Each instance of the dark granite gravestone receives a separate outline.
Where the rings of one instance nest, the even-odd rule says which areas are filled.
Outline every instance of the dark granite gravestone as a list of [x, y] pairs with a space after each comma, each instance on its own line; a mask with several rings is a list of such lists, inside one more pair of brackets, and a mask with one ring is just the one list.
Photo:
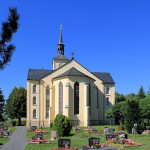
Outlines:
[[107, 141], [109, 137], [111, 139], [114, 138], [118, 135], [112, 134], [106, 134], [105, 138]]
[[43, 134], [38, 133], [38, 134], [35, 135], [35, 140], [39, 140], [37, 139], [40, 138], [40, 140], [43, 140]]
[[116, 135], [120, 138], [123, 138], [128, 139], [128, 135], [124, 133], [119, 133]]
[[8, 130], [8, 126], [5, 125], [3, 128], [4, 130]]
[[37, 126], [31, 126], [31, 130], [35, 131], [37, 128]]
[[89, 144], [90, 148], [92, 145], [99, 144], [100, 139], [99, 138], [95, 138], [91, 137], [93, 138], [89, 138]]
[[58, 142], [58, 147], [61, 148], [70, 147], [71, 143], [71, 140], [69, 139], [59, 139]]
[[0, 130], [0, 136], [3, 136], [4, 134], [4, 130]]
[[98, 130], [94, 129], [91, 131], [94, 133], [98, 133]]

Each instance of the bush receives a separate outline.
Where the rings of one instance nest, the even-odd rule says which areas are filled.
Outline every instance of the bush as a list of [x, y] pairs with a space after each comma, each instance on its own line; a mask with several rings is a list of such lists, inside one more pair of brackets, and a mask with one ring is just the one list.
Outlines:
[[55, 119], [54, 122], [53, 126], [53, 130], [57, 131], [57, 135], [60, 136], [68, 136], [69, 135], [72, 128], [72, 122], [70, 118], [65, 116], [66, 115], [58, 114]]
[[15, 126], [16, 126], [17, 122], [16, 120], [12, 120], [12, 125]]

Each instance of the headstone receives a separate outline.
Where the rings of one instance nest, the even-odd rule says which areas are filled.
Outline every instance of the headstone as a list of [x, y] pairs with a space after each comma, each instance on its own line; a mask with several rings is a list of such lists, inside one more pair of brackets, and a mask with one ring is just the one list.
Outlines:
[[35, 131], [37, 128], [37, 126], [31, 126], [31, 130]]
[[108, 128], [108, 132], [109, 134], [113, 134], [115, 130], [116, 129]]
[[3, 136], [4, 134], [4, 130], [0, 130], [0, 136]]
[[54, 140], [56, 140], [57, 136], [57, 132], [55, 131], [51, 131], [51, 138], [52, 142]]
[[91, 137], [93, 138], [89, 138], [89, 144], [90, 148], [92, 145], [99, 144], [100, 139], [99, 138], [95, 138]]
[[120, 138], [123, 138], [128, 139], [128, 135], [124, 133], [119, 133], [116, 135]]
[[136, 128], [134, 126], [132, 129], [132, 134], [136, 134]]
[[94, 129], [91, 131], [94, 133], [98, 133], [98, 130]]
[[107, 134], [108, 132], [108, 128], [104, 128], [104, 134]]
[[71, 140], [69, 139], [59, 139], [58, 142], [58, 147], [61, 148], [70, 147], [71, 143]]
[[37, 141], [39, 137], [41, 141], [42, 139], [43, 141], [43, 134], [38, 133], [38, 134], [35, 135], [35, 138]]
[[116, 137], [116, 135], [114, 134], [106, 134], [105, 138], [107, 141], [109, 137], [111, 139]]
[[4, 130], [8, 130], [8, 126], [5, 125], [3, 128]]

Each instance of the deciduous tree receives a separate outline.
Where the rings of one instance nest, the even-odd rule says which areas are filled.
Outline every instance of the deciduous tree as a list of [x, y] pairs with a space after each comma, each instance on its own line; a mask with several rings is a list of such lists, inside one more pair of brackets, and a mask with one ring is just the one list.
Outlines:
[[24, 87], [20, 87], [19, 89], [16, 87], [15, 87], [10, 94], [9, 97], [5, 106], [5, 110], [8, 115], [11, 119], [17, 118], [18, 120], [18, 124], [21, 125], [21, 117], [26, 117], [26, 99], [27, 93], [25, 88]]

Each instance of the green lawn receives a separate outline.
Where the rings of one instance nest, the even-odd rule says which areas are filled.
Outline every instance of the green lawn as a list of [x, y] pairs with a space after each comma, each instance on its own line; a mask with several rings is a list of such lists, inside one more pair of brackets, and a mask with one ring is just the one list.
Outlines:
[[[9, 137], [7, 138], [0, 138], [0, 143], [4, 144], [8, 141]], [[12, 132], [14, 132], [16, 129], [16, 127], [8, 127], [8, 130]]]
[[[72, 129], [71, 134], [70, 136], [66, 137], [60, 137], [63, 138], [67, 138], [71, 139], [71, 147], [75, 147], [82, 148], [83, 145], [88, 145], [88, 138], [91, 137], [99, 137], [100, 139], [100, 144], [105, 143], [105, 144], [109, 144], [114, 147], [120, 147], [125, 145], [117, 144], [113, 144], [108, 141], [105, 140], [105, 135], [96, 135], [85, 133], [85, 130], [83, 130], [88, 128], [82, 127], [81, 126], [82, 130], [81, 129], [80, 133], [75, 133], [75, 128]], [[124, 150], [150, 150], [150, 135], [133, 135], [129, 134], [128, 137], [129, 139], [133, 139], [136, 145], [137, 144], [145, 144], [147, 145], [143, 147], [127, 148], [121, 149]], [[50, 150], [52, 148], [57, 148], [57, 141], [52, 141], [51, 144], [28, 144], [25, 149], [26, 150]], [[49, 132], [49, 134], [44, 134], [44, 139], [46, 139], [50, 140], [51, 134], [50, 136], [50, 132], [51, 132], [49, 128], [46, 128], [42, 130], [48, 130]], [[105, 127], [103, 126], [93, 126], [94, 129], [101, 130]], [[33, 132], [27, 132], [27, 139], [31, 139]], [[116, 131], [118, 131], [118, 126], [108, 126], [106, 127], [115, 128]], [[127, 131], [122, 131], [125, 132]], [[119, 132], [121, 132], [120, 130]]]

